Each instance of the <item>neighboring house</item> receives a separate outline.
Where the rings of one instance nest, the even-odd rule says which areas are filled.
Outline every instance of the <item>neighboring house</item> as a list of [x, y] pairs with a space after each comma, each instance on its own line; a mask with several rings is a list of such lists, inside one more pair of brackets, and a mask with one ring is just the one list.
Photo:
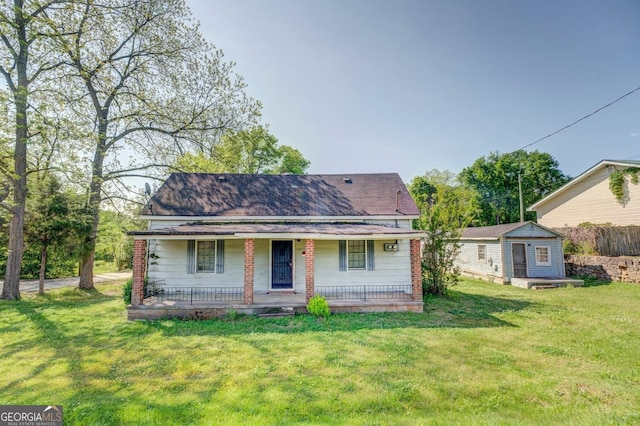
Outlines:
[[277, 308], [300, 311], [315, 293], [326, 296], [333, 311], [384, 311], [401, 310], [422, 311], [420, 244], [421, 231], [412, 230], [411, 221], [419, 216], [419, 211], [398, 174], [298, 175], [260, 175], [175, 173], [168, 178], [142, 210], [142, 218], [149, 221], [149, 229], [130, 232], [134, 239], [134, 277], [132, 303], [128, 311], [131, 319], [168, 316], [183, 317], [202, 317], [219, 316], [232, 309], [238, 312], [258, 313]]
[[528, 208], [529, 211], [535, 211], [537, 215], [537, 222], [544, 226], [552, 228], [575, 227], [582, 223], [604, 224], [609, 223], [617, 226], [640, 225], [640, 186], [627, 182], [624, 187], [626, 196], [622, 203], [618, 202], [609, 187], [609, 177], [613, 171], [627, 169], [632, 167], [640, 169], [640, 161], [627, 161], [603, 160], [566, 184]]
[[580, 285], [581, 281], [567, 280], [565, 277], [564, 260], [561, 234], [533, 222], [522, 222], [483, 227], [473, 227], [465, 229], [460, 239], [461, 248], [455, 263], [463, 275], [527, 288], [546, 285], [557, 286], [570, 282], [575, 285]]

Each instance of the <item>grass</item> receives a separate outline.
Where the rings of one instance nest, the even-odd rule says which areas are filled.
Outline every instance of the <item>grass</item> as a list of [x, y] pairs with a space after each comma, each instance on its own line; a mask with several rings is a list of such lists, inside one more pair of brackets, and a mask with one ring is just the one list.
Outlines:
[[65, 424], [353, 424], [640, 424], [640, 309], [640, 285], [589, 281], [586, 287], [536, 291], [467, 280], [452, 289], [448, 298], [426, 299], [425, 313], [345, 314], [319, 319], [306, 315], [273, 319], [240, 316], [224, 320], [128, 322], [121, 296], [122, 282], [99, 285], [97, 291], [85, 292], [74, 289], [55, 290], [44, 296], [27, 296], [20, 302], [0, 302], [0, 404], [63, 404]]

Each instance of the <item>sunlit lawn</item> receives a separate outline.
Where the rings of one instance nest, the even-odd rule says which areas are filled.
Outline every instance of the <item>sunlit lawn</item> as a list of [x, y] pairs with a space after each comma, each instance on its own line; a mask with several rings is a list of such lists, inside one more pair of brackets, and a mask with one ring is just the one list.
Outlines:
[[0, 302], [0, 404], [63, 404], [65, 424], [432, 424], [639, 424], [640, 416], [640, 286], [618, 283], [542, 291], [535, 291], [478, 282], [465, 282], [453, 288], [448, 299], [428, 299], [424, 314], [342, 314], [321, 321], [306, 315], [279, 319], [240, 318], [235, 320], [128, 322], [120, 294], [122, 282], [98, 286], [97, 292], [82, 292], [69, 288], [42, 297], [27, 295], [22, 302]]

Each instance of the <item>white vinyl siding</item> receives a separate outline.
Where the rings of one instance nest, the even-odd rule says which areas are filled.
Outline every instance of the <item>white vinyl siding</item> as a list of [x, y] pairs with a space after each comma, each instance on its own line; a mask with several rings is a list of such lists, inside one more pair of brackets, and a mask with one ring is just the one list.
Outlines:
[[170, 287], [182, 286], [187, 287], [243, 287], [244, 273], [244, 240], [224, 240], [224, 273], [192, 273], [188, 273], [187, 240], [151, 240], [148, 247], [149, 253], [149, 260], [147, 274], [149, 281], [159, 281], [164, 285]]
[[[460, 251], [455, 261], [455, 265], [459, 268], [461, 272], [470, 275], [477, 276], [491, 280], [498, 278], [499, 281], [503, 271], [500, 243], [498, 240], [484, 241], [480, 244], [474, 241], [463, 241], [461, 243]], [[479, 245], [484, 246], [485, 260], [479, 260]]]
[[409, 240], [398, 240], [399, 250], [395, 252], [384, 252], [383, 243], [395, 242], [395, 240], [376, 240], [372, 242], [375, 254], [375, 270], [364, 269], [341, 271], [339, 267], [339, 242], [335, 240], [315, 240], [315, 263], [314, 274], [316, 286], [383, 285], [401, 284], [410, 285], [411, 280]]
[[597, 224], [610, 223], [616, 226], [640, 225], [640, 185], [626, 184], [630, 200], [625, 206], [617, 202], [609, 187], [609, 174], [605, 165], [579, 182], [540, 205], [536, 209], [538, 223], [546, 227], [557, 228], [568, 226], [573, 227], [585, 222]]

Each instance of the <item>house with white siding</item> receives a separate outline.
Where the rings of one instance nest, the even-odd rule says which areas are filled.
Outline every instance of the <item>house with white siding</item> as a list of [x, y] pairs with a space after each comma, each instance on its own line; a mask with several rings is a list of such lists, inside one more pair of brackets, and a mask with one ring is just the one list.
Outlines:
[[205, 317], [220, 316], [231, 310], [247, 313], [258, 313], [280, 309], [301, 311], [314, 294], [325, 295], [333, 311], [422, 311], [420, 244], [421, 231], [412, 230], [411, 222], [419, 216], [419, 210], [398, 174], [294, 175], [266, 175], [173, 173], [150, 199], [140, 215], [148, 221], [148, 229], [130, 232], [134, 239], [134, 269], [132, 304], [128, 307], [129, 319], [172, 317]]
[[529, 207], [528, 211], [535, 211], [537, 215], [537, 222], [550, 228], [575, 227], [582, 223], [603, 224], [609, 224], [619, 226], [640, 225], [640, 185], [634, 185], [629, 176], [625, 177], [623, 188], [624, 195], [622, 200], [618, 201], [610, 188], [610, 177], [613, 173], [634, 168], [640, 168], [640, 161], [618, 160], [603, 160], [544, 198]]
[[521, 222], [493, 226], [465, 228], [460, 239], [460, 251], [455, 261], [455, 265], [463, 275], [487, 280], [492, 282], [508, 284], [526, 288], [544, 288], [571, 285], [582, 285], [582, 281], [565, 278], [564, 259], [561, 234], [534, 222]]

